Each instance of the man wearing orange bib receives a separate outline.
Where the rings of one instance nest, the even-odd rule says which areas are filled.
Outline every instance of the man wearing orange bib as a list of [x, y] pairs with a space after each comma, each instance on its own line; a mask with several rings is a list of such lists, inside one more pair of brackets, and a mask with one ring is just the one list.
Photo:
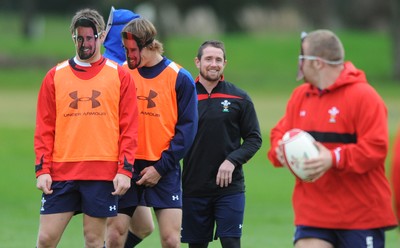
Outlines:
[[122, 30], [122, 40], [125, 48], [127, 60], [125, 66], [129, 68], [136, 83], [139, 114], [138, 150], [137, 150], [131, 189], [122, 198], [119, 203], [120, 208], [118, 217], [109, 219], [109, 223], [107, 228], [108, 240], [107, 244], [125, 243], [125, 247], [132, 247], [137, 243], [131, 233], [127, 234], [127, 230], [132, 214], [140, 199], [144, 197], [145, 204], [154, 209], [160, 231], [161, 247], [180, 247], [180, 236], [182, 213], [182, 204], [181, 173], [180, 161], [191, 146], [197, 130], [198, 115], [197, 110], [197, 99], [194, 81], [189, 72], [174, 62], [163, 56], [163, 48], [162, 43], [155, 39], [157, 32], [152, 23], [143, 18], [136, 18], [128, 23]]
[[[116, 62], [121, 65], [126, 61], [126, 56], [122, 41], [121, 32], [124, 26], [130, 21], [141, 16], [127, 9], [116, 9], [112, 7], [108, 18], [106, 32], [106, 36], [103, 45], [105, 49], [103, 56]], [[135, 240], [133, 245], [137, 245], [141, 242], [153, 232], [155, 228], [151, 208], [147, 207], [142, 200], [134, 211], [130, 223], [130, 237]]]
[[105, 24], [103, 18], [96, 10], [84, 9], [76, 13], [72, 20], [70, 29], [76, 50], [76, 56], [59, 64], [51, 69], [44, 78], [38, 97], [34, 145], [36, 157], [36, 166], [37, 188], [43, 191], [37, 247], [56, 247], [60, 240], [63, 232], [74, 214], [82, 212], [85, 243], [85, 247], [103, 247], [107, 217], [116, 216], [118, 207], [118, 197], [126, 192], [130, 187], [132, 171], [137, 144], [138, 117], [135, 86], [132, 78], [127, 71], [116, 63], [101, 56], [100, 46], [103, 41]]

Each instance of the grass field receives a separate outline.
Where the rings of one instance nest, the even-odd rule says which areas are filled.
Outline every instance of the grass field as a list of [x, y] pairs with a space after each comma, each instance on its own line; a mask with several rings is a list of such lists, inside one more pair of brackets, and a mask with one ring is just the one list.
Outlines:
[[[205, 38], [222, 39], [226, 43], [228, 62], [225, 75], [226, 79], [239, 85], [250, 93], [256, 106], [261, 126], [264, 143], [259, 152], [245, 167], [247, 191], [246, 210], [243, 233], [242, 246], [246, 248], [272, 247], [281, 248], [292, 247], [291, 243], [293, 231], [293, 214], [291, 206], [291, 195], [294, 179], [286, 169], [274, 169], [266, 159], [266, 152], [269, 147], [269, 131], [282, 114], [291, 91], [297, 84], [294, 80], [296, 69], [296, 58], [299, 46], [298, 33], [282, 33], [251, 35], [235, 35], [216, 37], [176, 37], [167, 39], [165, 44], [167, 55], [185, 67], [195, 75], [196, 71], [192, 61], [199, 45]], [[40, 192], [35, 188], [33, 142], [33, 133], [35, 118], [36, 95], [43, 77], [50, 66], [47, 61], [57, 61], [73, 56], [73, 47], [68, 32], [69, 18], [52, 18], [47, 23], [43, 39], [24, 41], [18, 34], [18, 22], [8, 21], [5, 26], [5, 15], [0, 14], [0, 30], [8, 34], [1, 37], [0, 55], [14, 59], [25, 67], [17, 68], [9, 68], [5, 62], [0, 68], [0, 158], [3, 164], [0, 185], [1, 206], [0, 217], [0, 247], [15, 248], [34, 247], [37, 232], [40, 202]], [[352, 31], [339, 31], [347, 51], [347, 58], [366, 71], [368, 78], [385, 100], [389, 113], [389, 126], [391, 143], [400, 120], [400, 82], [390, 81], [391, 65], [391, 52], [389, 38], [383, 33], [368, 33]], [[63, 237], [59, 247], [83, 247], [81, 216], [77, 216], [72, 220]], [[400, 242], [397, 231], [388, 231], [387, 236], [387, 248], [400, 247]], [[157, 231], [142, 243], [141, 247], [160, 247]], [[209, 247], [220, 247], [219, 242], [213, 242]], [[391, 153], [386, 163], [389, 170]], [[375, 54], [370, 51], [380, 51]]]

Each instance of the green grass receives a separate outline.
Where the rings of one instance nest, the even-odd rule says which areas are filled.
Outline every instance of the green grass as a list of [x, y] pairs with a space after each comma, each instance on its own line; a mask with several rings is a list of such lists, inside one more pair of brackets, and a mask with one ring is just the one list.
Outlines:
[[[226, 79], [235, 83], [249, 92], [255, 104], [260, 122], [264, 142], [262, 148], [245, 167], [247, 193], [245, 218], [242, 243], [245, 248], [272, 247], [292, 247], [291, 243], [293, 232], [293, 212], [291, 206], [291, 193], [295, 178], [286, 170], [273, 168], [266, 158], [266, 152], [269, 148], [269, 130], [278, 120], [284, 111], [286, 102], [293, 88], [299, 83], [295, 81], [297, 57], [299, 47], [298, 34], [281, 32], [255, 35], [236, 35], [213, 37], [173, 37], [165, 40], [166, 55], [185, 67], [195, 76], [197, 72], [193, 62], [198, 46], [206, 39], [221, 39], [225, 41], [227, 51], [228, 63], [225, 73]], [[9, 248], [34, 247], [38, 225], [40, 201], [40, 192], [35, 188], [33, 140], [37, 91], [46, 72], [53, 65], [40, 58], [47, 58], [58, 61], [71, 57], [74, 52], [72, 43], [68, 34], [69, 18], [46, 17], [46, 26], [44, 37], [29, 41], [23, 40], [17, 32], [20, 24], [13, 16], [0, 13], [0, 29], [5, 36], [1, 37], [0, 55], [18, 59], [23, 64], [29, 61], [33, 66], [29, 68], [14, 68], [0, 67], [0, 136], [0, 158], [2, 162], [2, 179], [0, 183], [1, 209], [0, 246]], [[400, 89], [400, 82], [393, 82], [390, 78], [392, 68], [390, 43], [386, 34], [355, 31], [338, 31], [345, 45], [347, 58], [366, 71], [369, 80], [382, 96], [388, 106], [390, 138], [392, 143], [397, 126], [400, 121], [400, 100], [398, 96]], [[83, 247], [81, 216], [77, 216], [72, 220], [63, 237], [59, 247]], [[398, 248], [399, 240], [397, 231], [388, 231], [387, 236], [387, 248]], [[159, 247], [158, 229], [142, 243], [141, 247]], [[220, 247], [219, 241], [211, 243], [210, 247]], [[387, 162], [389, 168], [390, 153]]]

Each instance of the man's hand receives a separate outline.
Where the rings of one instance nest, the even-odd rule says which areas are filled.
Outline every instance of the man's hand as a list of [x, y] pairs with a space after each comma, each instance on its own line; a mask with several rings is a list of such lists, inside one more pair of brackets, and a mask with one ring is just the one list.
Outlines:
[[280, 141], [279, 139], [277, 147], [275, 148], [276, 156], [278, 160], [283, 166], [287, 167], [286, 160], [284, 159], [282, 143], [283, 143], [281, 139]]
[[221, 187], [227, 187], [232, 181], [232, 175], [235, 168], [234, 164], [227, 160], [226, 160], [220, 165], [216, 178], [216, 184], [220, 186]]
[[131, 185], [131, 178], [123, 174], [119, 174], [118, 172], [113, 180], [114, 187], [115, 191], [111, 193], [113, 194], [111, 195], [124, 195]]
[[306, 160], [304, 163], [304, 169], [308, 176], [306, 181], [313, 182], [314, 182], [327, 172], [332, 166], [332, 156], [330, 150], [329, 150], [323, 145], [319, 142], [314, 142], [315, 146], [316, 145], [320, 152], [318, 157], [313, 159]]
[[36, 187], [40, 190], [45, 194], [52, 194], [53, 192], [53, 190], [51, 188], [52, 183], [52, 179], [50, 175], [51, 174], [43, 174], [37, 177], [37, 182]]
[[161, 176], [154, 167], [155, 166], [148, 166], [142, 170], [140, 174], [141, 178], [141, 179], [136, 182], [137, 185], [142, 185], [148, 187], [152, 187], [156, 185], [161, 178]]

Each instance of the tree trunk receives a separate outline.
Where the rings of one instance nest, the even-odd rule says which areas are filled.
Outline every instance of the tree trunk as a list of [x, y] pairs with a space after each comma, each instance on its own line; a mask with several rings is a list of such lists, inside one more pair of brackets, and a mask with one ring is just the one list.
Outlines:
[[36, 24], [35, 20], [36, 10], [36, 1], [34, 0], [23, 0], [22, 3], [22, 10], [21, 8], [22, 14], [21, 12], [22, 18], [21, 17], [22, 23], [22, 37], [27, 38], [25, 39], [30, 39], [34, 38], [35, 34], [35, 29], [34, 25]]
[[303, 15], [307, 20], [312, 27], [316, 29], [322, 28], [331, 27], [335, 25], [334, 21], [335, 11], [335, 1], [329, 0], [299, 0], [294, 2], [295, 3]]
[[393, 51], [393, 75], [395, 80], [400, 80], [400, 30], [399, 26], [400, 20], [400, 0], [391, 0], [392, 8], [392, 14], [391, 31], [391, 35]]

